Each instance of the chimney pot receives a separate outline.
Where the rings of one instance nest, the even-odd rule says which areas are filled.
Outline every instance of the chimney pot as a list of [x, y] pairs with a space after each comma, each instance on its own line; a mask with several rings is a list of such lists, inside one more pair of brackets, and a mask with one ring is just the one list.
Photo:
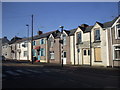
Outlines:
[[40, 35], [44, 32], [41, 31], [36, 32], [39, 34], [37, 35]]

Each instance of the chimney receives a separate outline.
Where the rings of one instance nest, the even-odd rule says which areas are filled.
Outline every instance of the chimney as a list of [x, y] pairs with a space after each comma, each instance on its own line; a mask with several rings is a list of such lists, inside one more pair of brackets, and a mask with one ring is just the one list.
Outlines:
[[8, 37], [4, 36], [5, 39], [8, 39], [6, 38]]
[[84, 24], [83, 24], [80, 26], [85, 28], [89, 26], [90, 25]]
[[40, 35], [44, 32], [41, 31], [36, 32], [39, 34], [37, 35]]

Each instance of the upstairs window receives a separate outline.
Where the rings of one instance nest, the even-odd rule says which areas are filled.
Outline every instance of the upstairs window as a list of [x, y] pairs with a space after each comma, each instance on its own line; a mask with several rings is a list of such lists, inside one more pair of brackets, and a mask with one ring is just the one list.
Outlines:
[[27, 47], [28, 43], [26, 42], [24, 42], [24, 46]]
[[50, 37], [49, 39], [50, 47], [53, 47], [54, 43], [54, 38]]
[[120, 39], [120, 24], [118, 24], [117, 26], [116, 24], [117, 32], [117, 39]]
[[77, 42], [79, 45], [82, 41], [82, 34], [83, 33], [79, 32], [77, 34]]
[[100, 30], [95, 30], [94, 34], [95, 36], [94, 37], [95, 41], [100, 41]]
[[36, 43], [37, 42], [33, 41], [33, 45], [36, 45]]
[[66, 36], [67, 35], [63, 34], [63, 45], [66, 45]]
[[52, 40], [50, 43], [50, 47], [53, 47], [54, 42]]
[[40, 44], [45, 44], [45, 40], [44, 39], [40, 39]]

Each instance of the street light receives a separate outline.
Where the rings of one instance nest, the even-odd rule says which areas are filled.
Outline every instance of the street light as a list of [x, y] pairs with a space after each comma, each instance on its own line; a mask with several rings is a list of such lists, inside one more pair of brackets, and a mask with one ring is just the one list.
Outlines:
[[27, 44], [27, 50], [28, 48], [27, 55], [27, 60], [29, 60], [29, 44], [28, 46], [29, 40], [29, 26], [30, 25], [26, 24], [28, 30], [27, 35], [28, 39]]
[[60, 29], [61, 27], [61, 42], [62, 40], [61, 45], [61, 56], [62, 66], [63, 68], [63, 30], [64, 26], [59, 26]]

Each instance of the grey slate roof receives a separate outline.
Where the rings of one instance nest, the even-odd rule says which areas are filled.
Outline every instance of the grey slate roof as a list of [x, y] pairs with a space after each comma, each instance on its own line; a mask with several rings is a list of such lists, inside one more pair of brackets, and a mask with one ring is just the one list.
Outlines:
[[42, 35], [37, 35], [33, 37], [33, 41], [34, 40], [42, 38], [46, 38], [44, 37], [48, 38], [50, 34], [53, 34], [58, 32], [60, 31], [57, 30], [53, 31], [41, 34]]
[[72, 35], [76, 32], [77, 28], [76, 28], [75, 29], [67, 30], [63, 30], [70, 36]]
[[72, 35], [76, 32], [77, 28], [71, 30], [70, 31], [69, 35], [71, 36]]
[[2, 37], [4, 38], [0, 38], [0, 43], [1, 41], [3, 46], [5, 44], [10, 42], [9, 41], [7, 38], [8, 37]]
[[23, 38], [18, 37], [14, 36], [16, 37], [13, 37], [9, 43], [10, 44], [12, 44], [21, 39]]
[[89, 32], [90, 32], [93, 27], [94, 26], [88, 26], [87, 28], [86, 26], [84, 33]]
[[117, 17], [111, 21], [103, 23], [97, 22], [95, 23], [97, 23], [103, 28], [111, 27], [120, 16]]
[[[117, 17], [111, 21], [103, 23], [97, 22], [95, 23], [97, 23], [103, 28], [111, 27], [119, 17], [120, 16]], [[85, 28], [84, 28], [80, 26], [78, 27], [81, 28], [84, 33], [90, 32], [93, 27], [94, 26], [89, 26]]]
[[21, 42], [26, 41], [31, 38], [23, 38], [22, 39], [15, 41], [17, 42]]

